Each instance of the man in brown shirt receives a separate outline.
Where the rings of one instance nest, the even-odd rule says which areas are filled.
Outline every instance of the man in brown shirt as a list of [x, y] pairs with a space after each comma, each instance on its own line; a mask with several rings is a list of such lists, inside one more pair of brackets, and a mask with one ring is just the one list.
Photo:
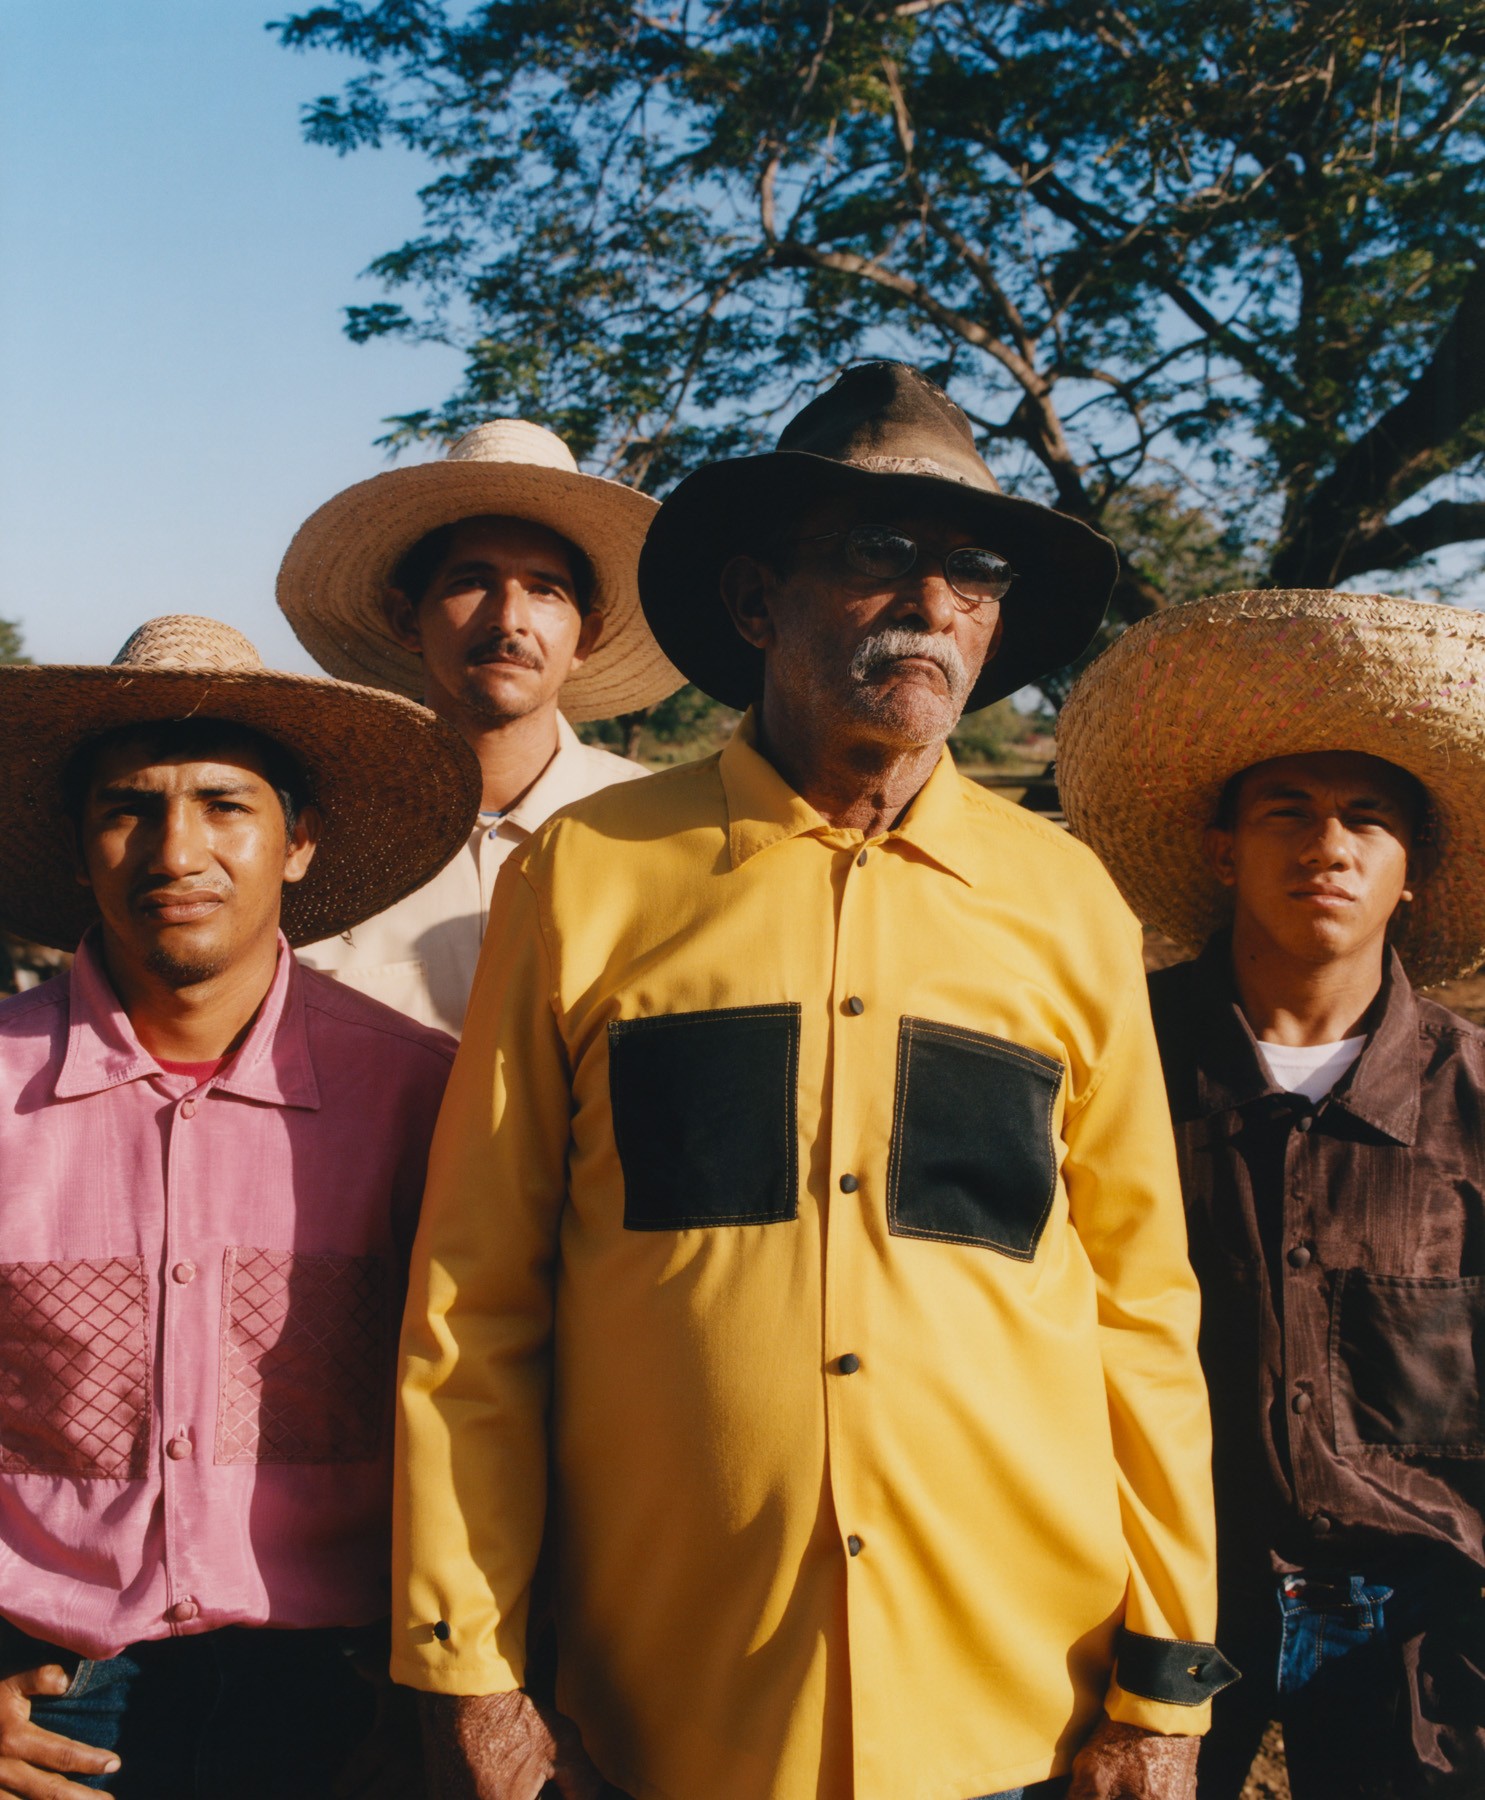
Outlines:
[[1480, 813], [1485, 799], [1485, 720], [1470, 683], [1485, 674], [1485, 620], [1444, 609], [1359, 595], [1233, 595], [1176, 611], [1129, 634], [1093, 672], [1066, 711], [1059, 760], [1070, 821], [1101, 852], [1137, 911], [1202, 953], [1150, 981], [1204, 1309], [1201, 1349], [1212, 1397], [1219, 1548], [1219, 1641], [1246, 1677], [1218, 1706], [1200, 1764], [1200, 1800], [1236, 1800], [1268, 1719], [1282, 1719], [1294, 1800], [1485, 1793], [1485, 1033], [1413, 989], [1479, 964], [1485, 932]]

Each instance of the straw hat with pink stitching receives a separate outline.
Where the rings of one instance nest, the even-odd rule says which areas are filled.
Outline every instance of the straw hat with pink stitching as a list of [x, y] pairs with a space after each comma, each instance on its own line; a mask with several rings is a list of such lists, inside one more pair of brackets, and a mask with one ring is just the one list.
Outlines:
[[1069, 825], [1098, 853], [1136, 914], [1188, 948], [1202, 943], [1230, 914], [1230, 898], [1204, 859], [1203, 838], [1228, 779], [1270, 758], [1336, 750], [1363, 752], [1400, 766], [1421, 781], [1431, 800], [1434, 864], [1397, 927], [1395, 943], [1413, 981], [1422, 987], [1469, 972], [1485, 961], [1485, 615], [1463, 609], [1390, 597], [1323, 590], [1244, 591], [1175, 606], [1132, 627], [1082, 676], [1065, 706], [1058, 730], [1057, 775]]
[[321, 667], [336, 676], [420, 699], [423, 691], [421, 661], [392, 637], [384, 610], [393, 572], [407, 551], [429, 532], [462, 519], [487, 515], [510, 516], [542, 525], [578, 545], [595, 573], [593, 605], [604, 621], [598, 645], [568, 677], [560, 693], [560, 708], [573, 721], [610, 717], [651, 706], [677, 689], [684, 679], [661, 652], [640, 610], [636, 574], [640, 550], [658, 503], [624, 484], [580, 472], [571, 451], [558, 436], [529, 421], [497, 418], [470, 431], [439, 461], [387, 471], [341, 491], [301, 525], [284, 558], [278, 578], [277, 600], [299, 638]]

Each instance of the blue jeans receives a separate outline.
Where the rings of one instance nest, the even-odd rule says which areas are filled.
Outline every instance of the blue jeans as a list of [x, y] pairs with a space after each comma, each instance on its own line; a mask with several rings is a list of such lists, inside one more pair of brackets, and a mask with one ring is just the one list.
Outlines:
[[361, 1635], [352, 1632], [227, 1629], [133, 1645], [114, 1658], [92, 1662], [34, 1640], [0, 1621], [0, 1661], [7, 1672], [56, 1661], [73, 1676], [66, 1694], [32, 1701], [32, 1718], [45, 1729], [118, 1754], [123, 1767], [113, 1776], [71, 1778], [127, 1800], [325, 1800], [335, 1776], [371, 1729], [377, 1714], [377, 1690], [354, 1666]]
[[1438, 1795], [1454, 1800], [1477, 1800], [1485, 1791], [1485, 1612], [1477, 1586], [1455, 1571], [1439, 1572], [1399, 1564], [1395, 1569], [1286, 1576], [1262, 1596], [1256, 1582], [1248, 1610], [1231, 1592], [1219, 1607], [1219, 1638], [1245, 1679], [1215, 1702], [1212, 1733], [1204, 1742], [1198, 1770], [1198, 1800], [1236, 1800], [1268, 1719], [1281, 1720], [1293, 1800]]

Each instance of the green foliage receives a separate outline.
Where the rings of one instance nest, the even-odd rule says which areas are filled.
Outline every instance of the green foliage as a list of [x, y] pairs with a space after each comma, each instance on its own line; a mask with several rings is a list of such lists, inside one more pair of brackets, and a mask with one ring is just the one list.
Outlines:
[[343, 0], [278, 22], [283, 43], [347, 51], [360, 72], [305, 111], [308, 136], [339, 151], [399, 142], [431, 159], [423, 232], [372, 265], [389, 297], [348, 311], [351, 336], [432, 339], [463, 347], [466, 376], [449, 401], [392, 420], [388, 443], [448, 437], [492, 412], [537, 417], [614, 475], [659, 490], [701, 459], [766, 443], [784, 415], [854, 357], [891, 353], [925, 366], [965, 405], [1007, 484], [1111, 530], [1125, 556], [1116, 610], [1129, 619], [1215, 577], [1324, 585], [1484, 535], [1485, 225], [1481, 0], [737, 0], [671, 0], [655, 10], [622, 0], [491, 0], [458, 8], [431, 0]]
[[32, 659], [25, 654], [21, 628], [18, 622], [0, 618], [0, 663], [29, 663]]
[[959, 763], [973, 765], [995, 764], [1008, 760], [1016, 743], [1026, 735], [1028, 721], [1015, 711], [1009, 700], [1002, 700], [989, 707], [962, 717], [949, 739], [950, 748]]

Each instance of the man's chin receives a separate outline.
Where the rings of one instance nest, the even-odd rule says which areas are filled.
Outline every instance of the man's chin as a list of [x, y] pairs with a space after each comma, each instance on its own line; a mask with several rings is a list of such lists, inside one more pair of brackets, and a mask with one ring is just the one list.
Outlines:
[[958, 721], [963, 706], [937, 683], [923, 678], [905, 679], [896, 678], [862, 684], [853, 695], [858, 716], [900, 740], [904, 745], [926, 746], [943, 741]]
[[498, 724], [524, 717], [537, 710], [554, 696], [548, 692], [543, 673], [512, 665], [488, 664], [471, 667], [464, 685], [463, 695], [466, 706], [475, 717], [487, 723]]
[[153, 933], [142, 947], [142, 963], [150, 973], [174, 988], [184, 988], [214, 979], [222, 974], [231, 963], [231, 952], [214, 931], [207, 933], [198, 928], [172, 927]]

